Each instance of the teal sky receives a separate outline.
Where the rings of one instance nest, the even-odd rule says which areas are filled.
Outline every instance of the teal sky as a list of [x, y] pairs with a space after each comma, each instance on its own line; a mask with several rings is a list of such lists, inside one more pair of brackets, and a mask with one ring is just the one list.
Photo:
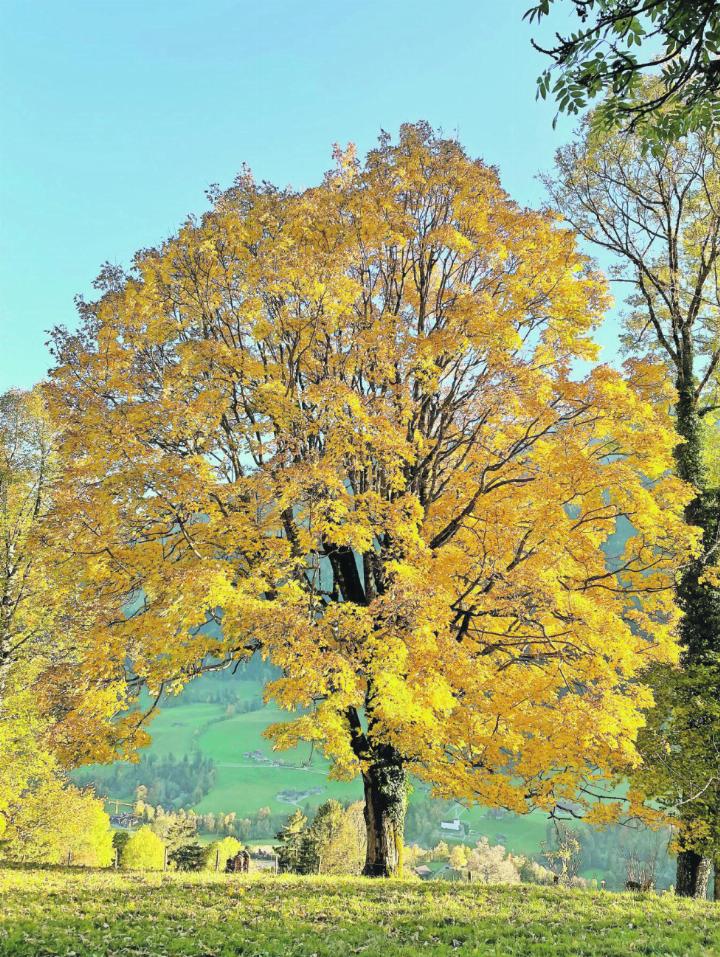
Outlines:
[[544, 62], [530, 47], [531, 29], [520, 19], [530, 0], [367, 0], [360, 2], [261, 0], [0, 0], [0, 389], [29, 386], [44, 376], [49, 364], [45, 332], [54, 325], [75, 323], [74, 294], [92, 292], [92, 281], [104, 260], [126, 265], [136, 249], [156, 244], [176, 229], [186, 215], [206, 208], [204, 191], [210, 183], [229, 184], [244, 161], [258, 178], [302, 188], [318, 181], [329, 164], [332, 143], [354, 141], [362, 152], [372, 145], [381, 128], [395, 133], [402, 122], [423, 119], [459, 137], [469, 151], [499, 167], [504, 185], [522, 203], [539, 204], [543, 194], [535, 173], [550, 167], [554, 149], [569, 137], [572, 125], [565, 121], [552, 131], [553, 107], [535, 101], [535, 79]]

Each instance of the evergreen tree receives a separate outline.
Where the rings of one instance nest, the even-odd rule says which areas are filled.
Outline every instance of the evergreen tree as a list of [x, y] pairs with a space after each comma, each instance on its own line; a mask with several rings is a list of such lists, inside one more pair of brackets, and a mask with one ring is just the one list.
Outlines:
[[205, 862], [205, 851], [201, 846], [197, 840], [177, 846], [169, 855], [169, 859], [179, 871], [198, 871], [203, 869]]
[[274, 848], [278, 858], [280, 872], [305, 873], [300, 867], [305, 863], [306, 849], [304, 845], [304, 837], [307, 825], [307, 818], [298, 808], [288, 819], [276, 836], [280, 844]]

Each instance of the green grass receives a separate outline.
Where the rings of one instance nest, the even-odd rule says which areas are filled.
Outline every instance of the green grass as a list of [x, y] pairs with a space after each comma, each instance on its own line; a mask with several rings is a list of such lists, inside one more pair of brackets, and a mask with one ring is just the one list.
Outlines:
[[0, 870], [0, 956], [11, 957], [262, 957], [400, 957], [466, 955], [489, 957], [623, 957], [634, 954], [661, 957], [705, 957], [720, 953], [720, 908], [715, 905], [652, 895], [638, 896], [529, 887], [512, 887], [328, 878], [243, 877], [220, 875], [149, 875], [60, 870]]
[[148, 727], [152, 740], [151, 750], [160, 757], [171, 753], [178, 757], [191, 752], [199, 743], [203, 726], [209, 721], [222, 717], [225, 711], [225, 706], [217, 704], [192, 703], [178, 706], [161, 711]]

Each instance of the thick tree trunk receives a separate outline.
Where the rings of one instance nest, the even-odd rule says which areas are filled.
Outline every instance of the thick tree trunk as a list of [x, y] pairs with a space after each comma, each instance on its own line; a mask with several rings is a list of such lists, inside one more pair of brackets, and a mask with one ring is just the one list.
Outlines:
[[[407, 779], [401, 755], [392, 745], [377, 742], [373, 734], [372, 700], [373, 690], [369, 682], [365, 703], [365, 717], [368, 730], [363, 729], [360, 713], [352, 706], [346, 712], [352, 748], [360, 764], [364, 786], [367, 847], [363, 875], [373, 877], [388, 877], [401, 873], [404, 825], [407, 797]], [[324, 541], [324, 549], [332, 567], [335, 585], [339, 588], [344, 601], [365, 606], [383, 591], [384, 583], [381, 564], [374, 552], [362, 555], [362, 580], [353, 549]]]
[[367, 844], [366, 859], [363, 875], [373, 877], [387, 877], [399, 875], [402, 870], [402, 854], [404, 825], [407, 797], [407, 779], [399, 753], [392, 746], [382, 745], [375, 749], [372, 763], [363, 772], [365, 803], [364, 813], [367, 831]]
[[678, 896], [706, 899], [712, 864], [710, 860], [693, 851], [686, 851], [679, 852], [677, 859], [676, 892]]
[[[686, 366], [677, 379], [678, 401], [676, 409], [678, 431], [685, 441], [675, 449], [678, 475], [696, 488], [696, 495], [686, 508], [686, 522], [703, 530], [701, 554], [685, 565], [677, 587], [677, 599], [683, 614], [680, 625], [680, 634], [683, 646], [681, 662], [686, 672], [691, 675], [694, 667], [703, 665], [717, 652], [720, 633], [720, 589], [704, 580], [708, 564], [714, 564], [720, 526], [720, 490], [707, 488], [707, 477], [703, 462], [703, 436], [692, 370], [692, 350], [689, 346], [685, 352]], [[676, 893], [681, 896], [706, 898], [712, 862], [695, 851], [684, 850], [679, 853], [677, 860]], [[705, 792], [703, 802], [690, 802], [681, 809], [681, 827], [717, 814], [712, 808], [712, 792]], [[699, 727], [708, 718], [701, 712], [697, 719]], [[715, 691], [707, 687], [706, 692], [712, 697]]]

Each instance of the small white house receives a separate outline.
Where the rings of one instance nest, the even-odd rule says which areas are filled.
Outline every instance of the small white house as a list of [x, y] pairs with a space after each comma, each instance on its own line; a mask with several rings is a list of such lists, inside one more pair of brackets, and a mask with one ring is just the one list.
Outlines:
[[440, 825], [441, 830], [456, 832], [460, 832], [463, 828], [459, 819], [456, 818], [452, 821], [448, 822], [442, 821]]

